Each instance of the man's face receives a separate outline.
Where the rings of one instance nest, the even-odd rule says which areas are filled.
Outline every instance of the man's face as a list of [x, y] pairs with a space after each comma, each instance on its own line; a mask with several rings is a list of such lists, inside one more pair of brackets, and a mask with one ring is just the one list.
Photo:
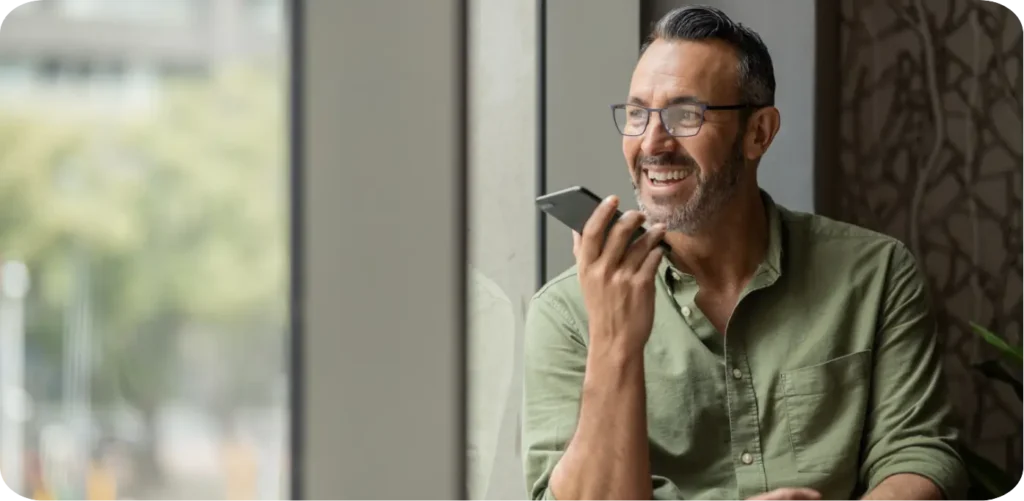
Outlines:
[[[668, 134], [658, 115], [652, 113], [644, 134], [640, 136], [623, 136], [623, 151], [634, 183], [639, 206], [651, 223], [665, 223], [669, 230], [692, 234], [700, 231], [731, 198], [745, 169], [743, 150], [743, 133], [739, 110], [708, 110], [704, 116], [704, 122], [697, 134], [687, 137], [676, 137]], [[687, 98], [712, 105], [728, 105], [741, 104], [738, 83], [738, 60], [732, 48], [724, 43], [713, 41], [694, 42], [657, 40], [650, 45], [636, 66], [630, 85], [629, 103], [652, 108], [663, 108]]]

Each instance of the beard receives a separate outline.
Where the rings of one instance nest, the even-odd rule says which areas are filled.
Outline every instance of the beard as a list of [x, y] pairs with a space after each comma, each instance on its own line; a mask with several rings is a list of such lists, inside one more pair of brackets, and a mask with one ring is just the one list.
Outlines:
[[[644, 213], [651, 224], [662, 223], [666, 225], [667, 230], [692, 235], [702, 232], [734, 194], [745, 165], [742, 147], [742, 136], [739, 136], [732, 146], [729, 158], [721, 168], [706, 174], [691, 156], [681, 153], [638, 157], [633, 178], [634, 189], [639, 208]], [[670, 166], [681, 169], [685, 176], [696, 176], [696, 187], [688, 199], [682, 201], [678, 195], [663, 195], [653, 196], [649, 205], [644, 203], [641, 192], [643, 168], [649, 166]]]

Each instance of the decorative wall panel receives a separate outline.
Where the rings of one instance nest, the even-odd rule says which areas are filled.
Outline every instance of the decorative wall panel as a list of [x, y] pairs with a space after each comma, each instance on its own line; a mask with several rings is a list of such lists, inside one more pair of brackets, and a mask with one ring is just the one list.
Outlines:
[[896, 236], [909, 246], [926, 269], [934, 298], [947, 371], [968, 446], [1017, 473], [1021, 467], [1021, 404], [1015, 393], [980, 376], [971, 365], [996, 356], [970, 330], [969, 321], [980, 323], [1018, 346], [1022, 335], [1022, 197], [1022, 35], [1021, 24], [1011, 12], [996, 4], [974, 0], [841, 0], [840, 57], [841, 86], [839, 172], [835, 174], [838, 218]]

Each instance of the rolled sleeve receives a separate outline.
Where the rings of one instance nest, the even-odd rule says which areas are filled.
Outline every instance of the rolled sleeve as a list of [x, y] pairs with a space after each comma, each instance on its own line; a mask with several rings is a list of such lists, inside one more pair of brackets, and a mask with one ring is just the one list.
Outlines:
[[575, 430], [577, 422], [586, 361], [586, 348], [579, 329], [565, 309], [555, 300], [549, 299], [541, 294], [534, 297], [530, 305], [525, 325], [523, 422], [522, 426], [524, 471], [530, 499], [555, 499], [549, 485], [551, 473], [563, 454]]
[[959, 460], [949, 457], [945, 451], [939, 451], [925, 447], [908, 446], [887, 458], [874, 468], [870, 475], [869, 491], [890, 476], [907, 473], [915, 474], [928, 479], [938, 487], [943, 494], [944, 499], [963, 499], [966, 492], [966, 481]]
[[890, 475], [904, 473], [916, 474], [931, 480], [943, 493], [946, 499], [960, 499], [966, 492], [966, 473], [957, 449], [958, 433], [951, 420], [952, 414], [944, 379], [926, 282], [913, 256], [904, 246], [899, 245], [894, 253], [888, 277], [887, 290], [876, 346], [870, 409], [866, 425], [865, 453], [860, 472], [861, 480], [869, 492]]

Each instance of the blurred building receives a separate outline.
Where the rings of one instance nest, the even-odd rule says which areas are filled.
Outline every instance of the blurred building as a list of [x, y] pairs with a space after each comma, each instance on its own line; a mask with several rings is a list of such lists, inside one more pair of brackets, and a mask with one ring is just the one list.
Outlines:
[[37, 0], [17, 8], [4, 22], [0, 34], [0, 100], [6, 103], [17, 102], [27, 98], [40, 97], [60, 105], [113, 107], [112, 111], [144, 105], [149, 102], [158, 82], [165, 77], [206, 75], [213, 67], [240, 61], [272, 65], [284, 60], [282, 52], [288, 46], [282, 42], [284, 0]]

